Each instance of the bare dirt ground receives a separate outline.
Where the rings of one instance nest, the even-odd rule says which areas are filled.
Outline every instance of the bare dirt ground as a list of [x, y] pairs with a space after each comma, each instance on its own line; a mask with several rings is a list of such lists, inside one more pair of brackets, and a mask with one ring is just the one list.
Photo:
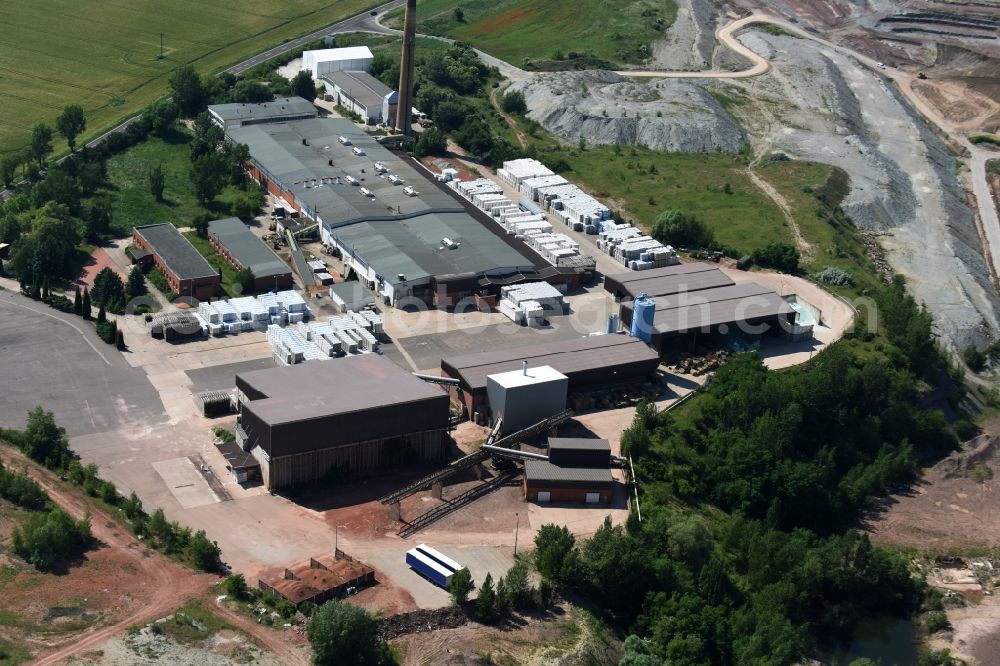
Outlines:
[[[201, 593], [215, 577], [208, 574], [198, 574], [147, 548], [77, 490], [69, 488], [52, 473], [33, 464], [15, 451], [5, 448], [0, 451], [4, 465], [15, 468], [24, 468], [46, 491], [55, 503], [78, 519], [90, 512], [93, 536], [99, 545], [84, 555], [82, 562], [63, 575], [40, 573], [28, 568], [22, 569], [4, 586], [0, 608], [16, 613], [25, 626], [44, 628], [41, 632], [14, 629], [8, 636], [40, 656], [36, 664], [54, 664], [90, 649], [134, 624], [140, 624], [164, 615]], [[78, 631], [68, 631], [46, 636], [46, 616], [58, 607], [82, 607], [94, 617]]]
[[[995, 594], [999, 573], [994, 557], [1000, 544], [1000, 479], [994, 477], [1000, 466], [1000, 417], [994, 417], [983, 426], [983, 434], [967, 443], [961, 449], [925, 471], [921, 480], [910, 490], [890, 497], [871, 514], [864, 527], [877, 543], [915, 549], [926, 557], [939, 555], [962, 558], [954, 565], [941, 566], [935, 562], [930, 565], [927, 578], [929, 584], [946, 592], [956, 603], [948, 603], [947, 614], [953, 630], [934, 635], [929, 642], [933, 649], [949, 648], [954, 656], [974, 664], [995, 664], [1000, 650], [1000, 595]], [[987, 556], [974, 556], [986, 552]]]
[[547, 666], [561, 664], [616, 664], [621, 655], [621, 647], [614, 638], [599, 633], [580, 610], [564, 602], [543, 615], [518, 616], [504, 627], [487, 627], [474, 623], [453, 629], [406, 635], [391, 642], [402, 653], [401, 666], [447, 665], [470, 666], [487, 663], [500, 664], [518, 664], [524, 666]]

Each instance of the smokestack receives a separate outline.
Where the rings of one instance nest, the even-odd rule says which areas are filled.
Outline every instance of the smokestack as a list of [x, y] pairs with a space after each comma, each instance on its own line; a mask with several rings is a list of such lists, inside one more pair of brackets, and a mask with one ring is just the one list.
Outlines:
[[416, 0], [406, 0], [402, 54], [401, 60], [396, 123], [396, 129], [408, 137], [412, 132], [411, 111], [413, 104], [413, 89], [415, 46], [416, 18]]

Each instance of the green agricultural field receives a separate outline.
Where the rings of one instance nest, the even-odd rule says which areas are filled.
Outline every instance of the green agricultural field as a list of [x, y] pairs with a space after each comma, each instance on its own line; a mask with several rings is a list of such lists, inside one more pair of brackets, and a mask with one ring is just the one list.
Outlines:
[[790, 242], [791, 237], [780, 209], [749, 180], [743, 157], [721, 153], [693, 154], [660, 153], [640, 148], [595, 146], [584, 149], [563, 149], [550, 157], [542, 156], [543, 161], [550, 163], [562, 156], [573, 169], [562, 175], [583, 186], [613, 208], [621, 208], [626, 218], [633, 219], [648, 229], [657, 215], [667, 209], [678, 209], [701, 219], [712, 229], [718, 243], [747, 252], [772, 242]]
[[[51, 124], [67, 103], [81, 103], [88, 117], [87, 137], [95, 136], [166, 92], [169, 73], [181, 64], [192, 63], [199, 72], [216, 72], [254, 54], [379, 4], [377, 0], [215, 0], [206, 3], [189, 0], [132, 0], [128, 2], [98, 2], [94, 0], [5, 0], [0, 6], [0, 99], [0, 155], [26, 144], [31, 127], [40, 120]], [[160, 32], [164, 32], [165, 58], [158, 61]]]
[[[576, 54], [614, 63], [638, 63], [650, 57], [650, 45], [673, 22], [677, 9], [674, 0], [578, 0], [571, 2], [564, 0], [420, 0], [417, 7], [419, 31], [429, 34], [444, 35], [467, 42], [497, 57], [520, 66], [526, 58], [533, 60], [563, 60]], [[402, 12], [390, 13], [388, 24], [400, 27]]]

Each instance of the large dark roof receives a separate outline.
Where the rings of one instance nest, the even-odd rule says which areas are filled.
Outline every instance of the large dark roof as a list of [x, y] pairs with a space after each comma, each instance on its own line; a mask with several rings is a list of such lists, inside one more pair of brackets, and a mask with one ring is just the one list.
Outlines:
[[279, 97], [270, 102], [254, 103], [233, 103], [214, 105], [207, 107], [210, 113], [225, 122], [239, 121], [244, 122], [274, 122], [291, 118], [317, 117], [318, 112], [315, 106], [311, 102], [300, 97]]
[[610, 452], [610, 442], [605, 439], [577, 438], [553, 438], [549, 437], [548, 442], [550, 451], [558, 449], [574, 451], [579, 451], [583, 450], [592, 451], [605, 451]]
[[593, 468], [563, 467], [557, 466], [547, 461], [529, 460], [524, 460], [524, 474], [528, 483], [549, 482], [604, 484], [611, 484], [614, 480], [610, 468]]
[[617, 298], [635, 299], [641, 292], [650, 297], [662, 296], [732, 285], [733, 281], [714, 265], [698, 262], [700, 263], [682, 264], [644, 271], [633, 271], [605, 276], [604, 288]]
[[232, 217], [209, 222], [209, 235], [215, 237], [243, 267], [251, 270], [255, 278], [271, 277], [290, 274], [292, 269], [277, 255], [238, 218]]
[[286, 367], [266, 369], [237, 374], [237, 380], [265, 397], [250, 401], [250, 407], [255, 415], [265, 423], [272, 426], [338, 415], [363, 412], [381, 407], [428, 401], [438, 401], [446, 397], [439, 389], [415, 377], [390, 361], [376, 354], [363, 354], [327, 361], [309, 362]]
[[219, 274], [188, 240], [171, 224], [155, 224], [135, 227], [135, 231], [145, 239], [151, 248], [180, 280], [214, 277]]
[[[624, 374], [626, 367], [642, 366], [642, 373], [652, 372], [658, 365], [658, 354], [639, 339], [621, 335], [599, 335], [582, 338], [465, 355], [442, 360], [442, 366], [450, 375], [461, 379], [466, 389], [472, 391], [486, 388], [486, 375], [520, 369], [522, 360], [528, 360], [532, 366], [548, 365], [570, 378], [571, 385], [574, 374], [592, 371], [605, 371], [609, 380], [614, 379], [614, 373], [620, 369]], [[629, 376], [636, 374], [630, 371]]]
[[[653, 298], [655, 309], [652, 329], [659, 334], [668, 334], [759, 320], [770, 317], [791, 315], [795, 312], [788, 303], [772, 290], [755, 283], [744, 283], [736, 285], [704, 290], [695, 293]], [[633, 302], [622, 304], [625, 310], [632, 311]]]

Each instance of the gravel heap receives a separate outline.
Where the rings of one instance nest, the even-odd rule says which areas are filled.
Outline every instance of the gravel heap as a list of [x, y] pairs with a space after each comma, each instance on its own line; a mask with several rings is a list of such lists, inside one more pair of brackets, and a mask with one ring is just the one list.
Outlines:
[[557, 136], [573, 143], [582, 138], [588, 144], [617, 144], [642, 146], [659, 151], [692, 153], [716, 151], [739, 152], [747, 141], [740, 126], [705, 89], [694, 83], [673, 79], [661, 80], [650, 83], [631, 80], [609, 71], [551, 72], [516, 83], [511, 88], [523, 91], [529, 110], [529, 116]]

